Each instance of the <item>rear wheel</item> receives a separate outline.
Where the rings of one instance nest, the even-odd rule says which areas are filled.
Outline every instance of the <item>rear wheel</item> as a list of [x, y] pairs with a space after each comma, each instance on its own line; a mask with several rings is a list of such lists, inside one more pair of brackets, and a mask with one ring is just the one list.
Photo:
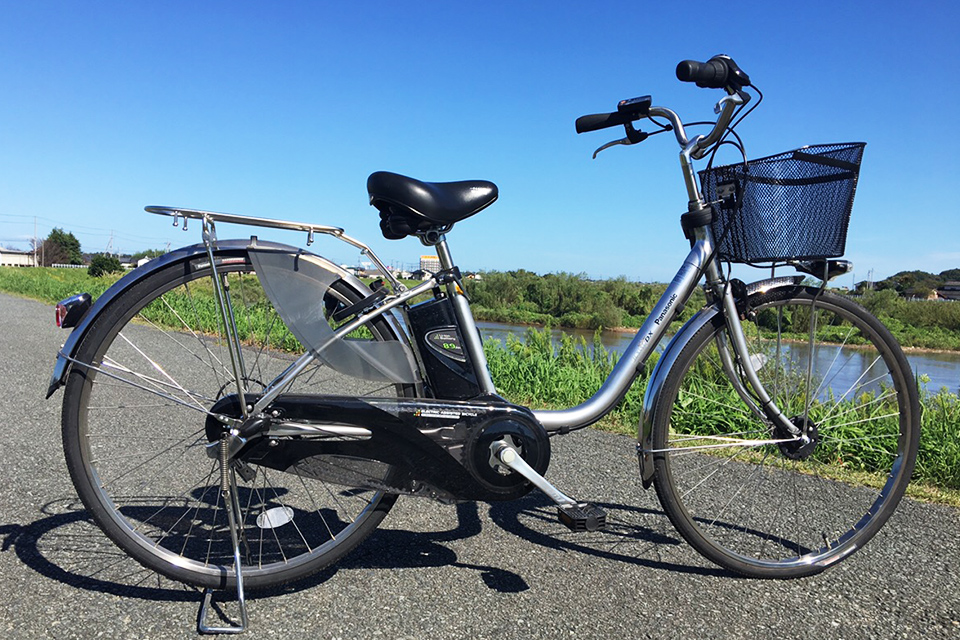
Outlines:
[[655, 467], [654, 482], [663, 508], [685, 539], [709, 559], [738, 573], [758, 577], [796, 577], [817, 573], [862, 547], [892, 515], [912, 475], [918, 446], [920, 415], [916, 384], [899, 344], [878, 320], [852, 301], [812, 289], [777, 289], [751, 299], [752, 312], [743, 325], [752, 359], [764, 386], [779, 407], [804, 434], [799, 438], [783, 431], [747, 407], [725, 373], [718, 348], [726, 333], [720, 316], [693, 336], [668, 374], [654, 419], [653, 438]]
[[[96, 522], [118, 546], [145, 566], [171, 578], [202, 587], [221, 588], [234, 585], [233, 549], [224, 501], [220, 491], [220, 464], [206, 453], [211, 438], [205, 427], [212, 405], [237, 390], [219, 320], [208, 260], [204, 258], [163, 268], [124, 293], [103, 310], [77, 352], [74, 364], [65, 389], [62, 417], [63, 440], [68, 467], [80, 497]], [[248, 464], [237, 474], [242, 567], [247, 588], [268, 587], [304, 578], [348, 553], [377, 527], [395, 501], [396, 495], [335, 484], [300, 474], [294, 467], [286, 472]], [[244, 393], [258, 393], [305, 350], [289, 332], [261, 287], [246, 251], [224, 251], [217, 253], [218, 271], [226, 281], [242, 347]], [[316, 364], [298, 377], [289, 392], [365, 396], [413, 395], [408, 385], [357, 380]], [[364, 290], [340, 278], [326, 291], [323, 306], [328, 313], [354, 304], [364, 297]], [[364, 340], [396, 340], [391, 326], [382, 319], [371, 324]], [[376, 470], [383, 478], [391, 473], [388, 468]]]

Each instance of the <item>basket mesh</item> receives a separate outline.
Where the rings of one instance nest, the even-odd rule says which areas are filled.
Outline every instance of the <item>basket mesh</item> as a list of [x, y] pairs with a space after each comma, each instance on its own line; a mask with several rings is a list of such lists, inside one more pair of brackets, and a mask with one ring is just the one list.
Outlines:
[[713, 233], [719, 242], [718, 253], [721, 260], [743, 263], [775, 262], [793, 259], [837, 258], [844, 254], [847, 230], [855, 192], [864, 143], [842, 143], [810, 146], [749, 162], [712, 168], [699, 173], [704, 197], [710, 203], [724, 201], [714, 207]]

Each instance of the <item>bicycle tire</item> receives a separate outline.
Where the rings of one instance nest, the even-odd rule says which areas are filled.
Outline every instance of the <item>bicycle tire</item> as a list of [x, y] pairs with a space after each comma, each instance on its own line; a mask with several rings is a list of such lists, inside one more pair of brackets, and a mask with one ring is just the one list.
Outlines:
[[[143, 565], [174, 580], [205, 588], [232, 588], [236, 585], [231, 541], [219, 483], [219, 463], [206, 454], [205, 413], [216, 400], [235, 389], [219, 322], [208, 315], [216, 312], [209, 261], [203, 257], [186, 264], [173, 264], [144, 279], [114, 300], [93, 323], [75, 358], [80, 363], [96, 363], [93, 368], [74, 364], [67, 380], [62, 409], [62, 436], [67, 465], [78, 494], [95, 522], [116, 545]], [[398, 497], [390, 492], [351, 489], [301, 475], [253, 466], [253, 480], [238, 479], [244, 584], [247, 589], [267, 588], [303, 579], [343, 557], [375, 530]], [[234, 316], [244, 337], [245, 386], [250, 393], [285, 369], [303, 350], [284, 326], [258, 283], [246, 250], [217, 251], [218, 272], [227, 277]], [[413, 385], [359, 382], [318, 366], [298, 377], [288, 392], [414, 396]], [[368, 294], [341, 278], [325, 294], [329, 309], [353, 305]], [[390, 324], [380, 318], [368, 325], [375, 340], [397, 340]], [[392, 468], [385, 465], [376, 472], [388, 478]]]
[[816, 574], [861, 548], [883, 526], [901, 500], [915, 464], [919, 438], [920, 412], [916, 381], [898, 343], [877, 318], [851, 300], [812, 288], [790, 287], [752, 296], [747, 318], [742, 324], [762, 382], [777, 404], [814, 443], [804, 447], [798, 442], [769, 443], [791, 438], [749, 410], [724, 373], [716, 342], [725, 332], [722, 314], [700, 329], [684, 347], [665, 379], [663, 395], [654, 412], [654, 483], [661, 505], [676, 528], [695, 549], [718, 565], [746, 576], [762, 578], [793, 578]]

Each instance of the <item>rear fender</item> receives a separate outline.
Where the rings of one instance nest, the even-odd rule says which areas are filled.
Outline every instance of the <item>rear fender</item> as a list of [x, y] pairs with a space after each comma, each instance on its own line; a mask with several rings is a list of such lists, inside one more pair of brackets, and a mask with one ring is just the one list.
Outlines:
[[[54, 369], [45, 398], [50, 398], [57, 389], [64, 384], [79, 347], [100, 315], [111, 303], [125, 292], [154, 274], [172, 265], [183, 264], [207, 256], [207, 247], [203, 244], [196, 244], [167, 253], [126, 274], [99, 297], [70, 334], [58, 353]], [[310, 255], [326, 270], [335, 274], [362, 292], [370, 292], [368, 287], [352, 274], [326, 259], [291, 246], [260, 240], [256, 240], [256, 247], [262, 251], [273, 251]], [[216, 252], [220, 254], [235, 253], [237, 257], [244, 256], [252, 241], [244, 239], [218, 241]], [[394, 323], [393, 328], [397, 335], [402, 335], [400, 330]]]

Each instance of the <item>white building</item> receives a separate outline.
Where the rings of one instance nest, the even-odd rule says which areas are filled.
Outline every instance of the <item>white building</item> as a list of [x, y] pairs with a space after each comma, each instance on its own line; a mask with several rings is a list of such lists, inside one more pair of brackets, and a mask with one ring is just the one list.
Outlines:
[[37, 266], [34, 254], [33, 252], [13, 250], [12, 249], [0, 248], [0, 266], [17, 266], [32, 267]]
[[438, 257], [434, 255], [422, 255], [420, 258], [420, 270], [434, 274], [440, 271], [440, 262]]

